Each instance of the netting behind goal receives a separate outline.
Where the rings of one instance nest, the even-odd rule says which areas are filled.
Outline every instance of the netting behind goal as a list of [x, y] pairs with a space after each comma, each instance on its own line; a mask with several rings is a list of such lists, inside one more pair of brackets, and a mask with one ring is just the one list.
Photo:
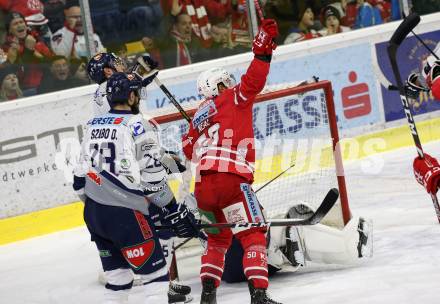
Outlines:
[[[318, 207], [328, 190], [334, 187], [340, 190], [340, 198], [337, 204], [323, 221], [333, 226], [343, 227], [350, 217], [341, 158], [337, 145], [339, 141], [337, 123], [334, 107], [331, 83], [327, 81], [321, 81], [316, 83], [292, 87], [287, 86], [277, 87], [264, 91], [258, 97], [253, 109], [253, 123], [256, 142], [256, 152], [257, 156], [254, 189], [260, 202], [265, 209], [268, 218], [283, 217], [292, 205], [302, 202], [306, 203], [314, 208]], [[181, 152], [181, 136], [187, 132], [188, 126], [179, 113], [173, 113], [154, 118], [160, 127], [160, 133], [162, 143], [167, 149]], [[190, 173], [186, 173], [182, 181], [172, 181], [175, 190], [179, 192], [181, 196], [192, 190], [194, 181]], [[194, 114], [194, 109], [187, 109], [190, 115]]]

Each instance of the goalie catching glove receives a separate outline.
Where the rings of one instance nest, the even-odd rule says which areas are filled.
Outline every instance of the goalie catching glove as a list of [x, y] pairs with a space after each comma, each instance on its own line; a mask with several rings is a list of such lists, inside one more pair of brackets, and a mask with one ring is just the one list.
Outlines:
[[436, 194], [439, 185], [440, 179], [440, 166], [437, 160], [428, 154], [424, 153], [424, 158], [416, 157], [413, 163], [413, 169], [416, 180], [423, 186], [424, 186], [428, 193]]
[[270, 62], [273, 50], [275, 50], [277, 46], [274, 40], [279, 35], [278, 26], [274, 19], [264, 19], [262, 22], [259, 30], [253, 41], [252, 51], [258, 59], [265, 61]]
[[162, 224], [167, 226], [171, 226], [173, 231], [178, 237], [183, 238], [197, 237], [200, 231], [197, 227], [197, 224], [194, 216], [192, 212], [188, 209], [186, 205], [182, 203], [178, 203], [174, 200], [163, 209], [166, 214], [163, 219]]

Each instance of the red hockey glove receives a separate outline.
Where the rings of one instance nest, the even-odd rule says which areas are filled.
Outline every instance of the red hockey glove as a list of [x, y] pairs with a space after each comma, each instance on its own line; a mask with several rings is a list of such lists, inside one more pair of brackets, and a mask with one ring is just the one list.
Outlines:
[[431, 71], [431, 79], [432, 77], [431, 84], [431, 90], [433, 95], [436, 100], [440, 100], [440, 61], [436, 61], [436, 62]]
[[428, 193], [436, 193], [439, 185], [440, 179], [440, 166], [437, 160], [429, 155], [425, 153], [423, 159], [419, 157], [415, 157], [413, 164], [413, 169], [416, 180], [423, 186], [424, 186]]
[[262, 56], [271, 56], [273, 51], [277, 46], [274, 40], [279, 34], [277, 22], [273, 19], [264, 19], [261, 24], [259, 31], [255, 37], [253, 41], [253, 45], [252, 50], [255, 55]]

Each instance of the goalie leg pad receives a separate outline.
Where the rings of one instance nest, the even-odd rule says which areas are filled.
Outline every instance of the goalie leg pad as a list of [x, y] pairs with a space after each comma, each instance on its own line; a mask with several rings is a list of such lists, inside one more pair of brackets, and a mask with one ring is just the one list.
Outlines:
[[300, 228], [296, 227], [286, 227], [286, 245], [284, 251], [285, 255], [291, 264], [295, 267], [305, 266], [306, 264], [304, 254], [304, 246], [303, 241], [300, 236]]
[[324, 225], [320, 224], [308, 227], [302, 227], [301, 235], [304, 241], [305, 253], [306, 259], [314, 262], [318, 262], [330, 264], [352, 264], [357, 262], [360, 257], [368, 257], [372, 255], [372, 248], [371, 225], [368, 221], [358, 217], [353, 217], [342, 230]]

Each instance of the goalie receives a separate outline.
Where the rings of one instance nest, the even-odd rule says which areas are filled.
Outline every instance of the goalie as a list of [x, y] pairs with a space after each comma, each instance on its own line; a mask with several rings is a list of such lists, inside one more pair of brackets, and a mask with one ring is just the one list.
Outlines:
[[[372, 244], [372, 227], [370, 222], [360, 217], [353, 217], [342, 230], [322, 224], [311, 226], [271, 227], [267, 235], [268, 243], [267, 253], [268, 259], [268, 270], [270, 276], [283, 269], [297, 270], [301, 267], [306, 267], [309, 262], [315, 263], [330, 264], [351, 265], [360, 261], [360, 259], [372, 256], [373, 249]], [[226, 254], [225, 267], [222, 280], [229, 283], [241, 282], [246, 280], [242, 270], [241, 264], [243, 253], [240, 243], [234, 239], [232, 245]], [[292, 207], [286, 215], [286, 218], [292, 218], [305, 219], [312, 215], [313, 211], [307, 204], [301, 203]]]

